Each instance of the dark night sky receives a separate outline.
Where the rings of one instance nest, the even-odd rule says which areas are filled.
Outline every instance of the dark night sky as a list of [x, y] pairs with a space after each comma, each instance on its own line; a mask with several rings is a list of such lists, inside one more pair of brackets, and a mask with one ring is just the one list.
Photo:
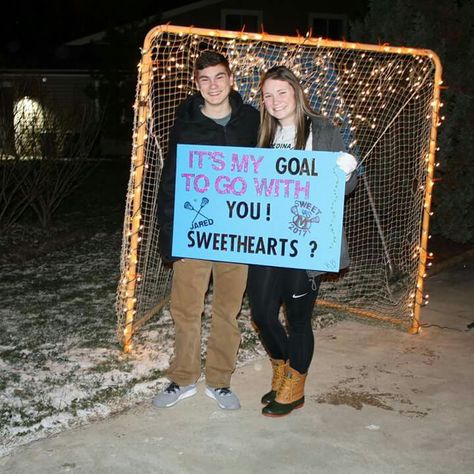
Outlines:
[[2, 12], [0, 23], [0, 62], [6, 63], [8, 58], [13, 56], [17, 59], [24, 57], [27, 62], [31, 55], [39, 55], [42, 51], [46, 54], [63, 43], [83, 36], [101, 31], [110, 27], [147, 17], [168, 9], [191, 3], [192, 0], [54, 0], [18, 0], [9, 4], [10, 10]]

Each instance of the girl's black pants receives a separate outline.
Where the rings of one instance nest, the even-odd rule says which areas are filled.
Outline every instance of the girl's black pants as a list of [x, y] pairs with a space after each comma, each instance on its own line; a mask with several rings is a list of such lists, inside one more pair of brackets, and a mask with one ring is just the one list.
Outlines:
[[[314, 304], [317, 297], [320, 283], [320, 276], [315, 277], [313, 286], [305, 270], [251, 265], [249, 269], [247, 289], [253, 321], [258, 328], [260, 337], [267, 351], [272, 359], [289, 360], [290, 367], [305, 375], [311, 362], [314, 350], [314, 338], [311, 324], [311, 320]], [[279, 309], [282, 304], [286, 307], [286, 328], [279, 319]]]

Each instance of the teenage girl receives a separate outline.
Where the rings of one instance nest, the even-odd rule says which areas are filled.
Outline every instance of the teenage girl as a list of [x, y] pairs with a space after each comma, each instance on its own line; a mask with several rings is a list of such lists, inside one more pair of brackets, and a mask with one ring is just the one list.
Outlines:
[[[312, 312], [318, 292], [322, 273], [297, 269], [254, 265], [249, 267], [248, 285], [247, 290], [253, 320], [271, 360], [273, 373], [271, 390], [262, 397], [263, 408], [262, 413], [267, 416], [283, 416], [304, 405], [304, 387], [306, 375], [312, 359], [314, 348], [314, 339], [311, 322]], [[346, 148], [339, 130], [327, 119], [316, 114], [311, 108], [297, 77], [285, 66], [276, 66], [267, 71], [260, 81], [261, 103], [261, 119], [258, 148], [281, 148], [344, 152]], [[338, 157], [337, 164], [346, 174], [346, 195], [355, 188], [357, 182], [356, 159], [347, 152]], [[340, 268], [346, 268], [349, 263], [346, 239], [343, 234]], [[279, 321], [279, 310], [282, 302], [286, 308], [287, 330]]]

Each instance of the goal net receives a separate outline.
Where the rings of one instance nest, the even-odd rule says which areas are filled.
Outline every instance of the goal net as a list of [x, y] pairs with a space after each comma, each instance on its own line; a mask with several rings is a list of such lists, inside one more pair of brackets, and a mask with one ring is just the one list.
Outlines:
[[358, 159], [359, 184], [355, 192], [346, 200], [344, 221], [351, 257], [350, 270], [323, 280], [317, 303], [344, 311], [403, 324], [416, 330], [419, 326], [419, 309], [423, 303], [423, 279], [427, 262], [428, 227], [432, 189], [441, 69], [437, 56], [432, 51], [331, 41], [307, 37], [287, 37], [171, 26], [160, 26], [148, 32], [139, 66], [136, 95], [131, 170], [127, 198], [121, 259], [121, 274], [116, 303], [119, 336], [128, 350], [134, 331], [165, 304], [170, 289], [171, 271], [163, 266], [159, 255], [156, 213], [158, 187], [176, 107], [189, 95], [196, 91], [193, 76], [193, 63], [201, 51], [211, 49], [227, 55], [234, 73], [235, 87], [247, 102], [259, 108], [258, 83], [262, 72], [275, 65], [285, 64], [298, 76], [315, 110], [340, 126], [347, 146]]

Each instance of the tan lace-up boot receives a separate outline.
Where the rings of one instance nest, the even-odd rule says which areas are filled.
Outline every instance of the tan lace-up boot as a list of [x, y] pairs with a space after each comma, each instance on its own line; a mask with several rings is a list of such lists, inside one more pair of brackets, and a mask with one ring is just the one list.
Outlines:
[[276, 417], [286, 415], [297, 408], [304, 406], [304, 389], [306, 374], [301, 374], [293, 368], [288, 367], [282, 383], [277, 392], [275, 399], [261, 410], [263, 415]]
[[276, 359], [271, 359], [272, 369], [273, 373], [271, 386], [271, 390], [262, 396], [261, 401], [263, 404], [267, 404], [271, 402], [275, 399], [277, 392], [281, 385], [286, 372], [288, 367], [287, 361]]

